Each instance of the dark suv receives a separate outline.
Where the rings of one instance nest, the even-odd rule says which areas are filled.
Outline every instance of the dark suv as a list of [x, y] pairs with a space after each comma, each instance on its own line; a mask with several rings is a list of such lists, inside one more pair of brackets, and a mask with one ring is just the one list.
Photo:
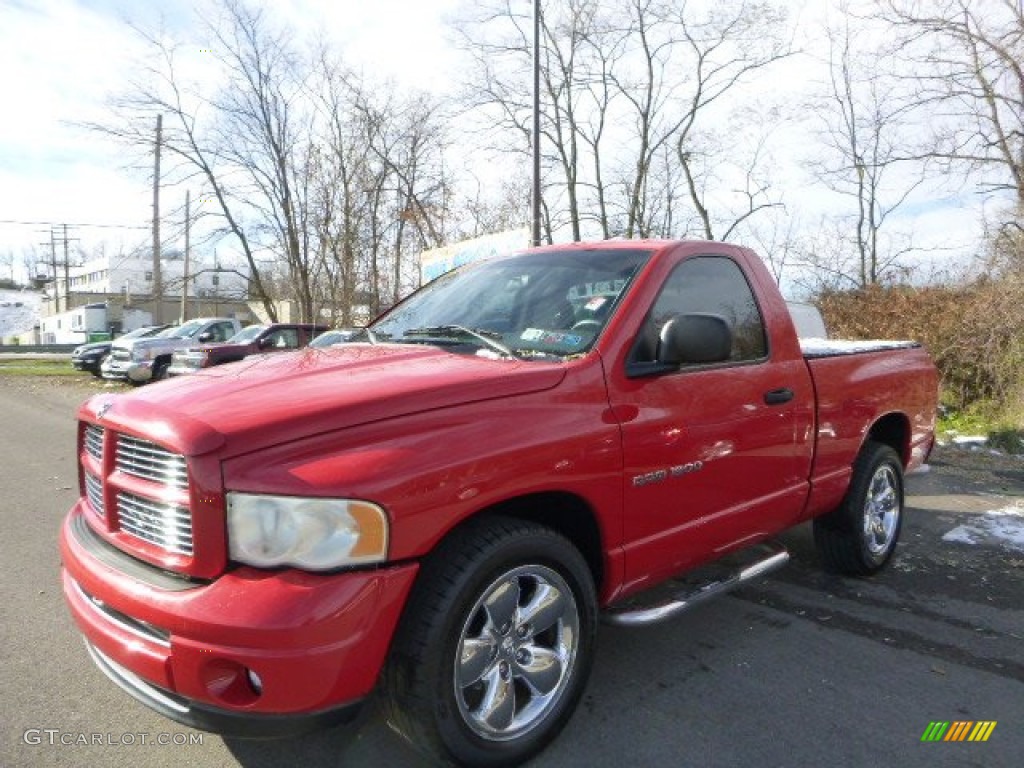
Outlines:
[[[80, 371], [87, 371], [98, 377], [102, 376], [100, 368], [103, 361], [109, 353], [113, 342], [111, 340], [88, 343], [79, 346], [72, 352], [71, 361], [74, 368]], [[154, 335], [171, 326], [163, 325], [144, 326], [129, 332], [119, 337], [121, 339], [142, 338]]]

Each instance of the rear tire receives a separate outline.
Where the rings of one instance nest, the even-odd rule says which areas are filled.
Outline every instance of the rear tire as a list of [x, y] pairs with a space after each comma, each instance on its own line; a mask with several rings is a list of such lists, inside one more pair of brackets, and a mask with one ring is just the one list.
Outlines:
[[876, 573], [887, 564], [894, 554], [902, 526], [904, 503], [903, 467], [897, 454], [889, 445], [869, 441], [863, 447], [854, 464], [853, 473], [846, 496], [837, 510], [814, 520], [814, 539], [825, 565], [830, 570], [851, 576], [866, 576]]
[[518, 765], [543, 749], [567, 723], [582, 693], [591, 667], [597, 622], [596, 595], [591, 571], [577, 549], [560, 534], [536, 524], [509, 518], [491, 518], [471, 523], [448, 538], [424, 563], [395, 639], [384, 677], [389, 725], [414, 746], [444, 763], [488, 767]]

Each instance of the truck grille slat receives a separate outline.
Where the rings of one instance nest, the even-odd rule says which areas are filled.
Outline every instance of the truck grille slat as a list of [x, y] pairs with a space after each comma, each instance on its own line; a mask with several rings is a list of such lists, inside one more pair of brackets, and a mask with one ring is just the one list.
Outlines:
[[83, 465], [84, 494], [87, 505], [100, 518], [106, 520], [105, 495], [109, 466], [104, 463], [104, 444], [110, 442], [113, 446], [114, 468], [124, 475], [140, 478], [154, 484], [153, 491], [129, 492], [121, 489], [121, 483], [117, 483], [116, 499], [112, 498], [111, 516], [117, 515], [113, 529], [159, 548], [168, 553], [192, 557], [194, 553], [191, 511], [187, 505], [166, 501], [167, 498], [181, 498], [179, 491], [189, 491], [189, 478], [186, 458], [147, 440], [119, 433], [112, 434], [109, 442], [103, 426], [87, 423], [83, 429], [82, 444], [83, 451], [105, 468], [103, 475], [95, 475], [95, 468]]
[[119, 493], [117, 498], [120, 526], [124, 531], [169, 551], [187, 555], [192, 555], [191, 517], [188, 510], [175, 505], [158, 503], [129, 493]]
[[187, 489], [188, 485], [186, 460], [184, 456], [172, 453], [148, 441], [119, 434], [116, 452], [116, 465], [119, 470], [131, 475], [180, 489]]
[[102, 426], [90, 424], [86, 426], [84, 436], [84, 446], [88, 454], [98, 461], [102, 461], [103, 441], [105, 430]]
[[101, 518], [105, 516], [104, 502], [101, 481], [96, 477], [91, 474], [87, 473], [84, 476], [86, 493], [89, 502], [93, 509]]

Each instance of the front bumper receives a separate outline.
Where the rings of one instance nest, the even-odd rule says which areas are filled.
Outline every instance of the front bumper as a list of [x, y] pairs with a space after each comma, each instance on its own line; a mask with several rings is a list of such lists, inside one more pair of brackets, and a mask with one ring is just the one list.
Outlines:
[[186, 364], [181, 364], [173, 363], [166, 371], [167, 375], [172, 377], [174, 376], [187, 375], [196, 373], [203, 369], [197, 367], [193, 367]]
[[115, 380], [130, 380], [136, 382], [147, 382], [153, 377], [154, 361], [150, 360], [142, 361], [128, 361], [116, 360], [109, 361], [103, 365], [101, 370], [103, 378]]
[[245, 713], [207, 706], [185, 699], [151, 684], [115, 662], [87, 642], [87, 651], [99, 669], [116, 684], [139, 701], [169, 718], [190, 727], [220, 734], [228, 737], [261, 739], [293, 737], [353, 720], [359, 712], [361, 701], [319, 712], [290, 715], [264, 715]]
[[98, 371], [103, 357], [97, 356], [92, 357], [72, 358], [71, 362], [74, 368], [79, 371]]
[[288, 735], [346, 719], [375, 686], [406, 598], [419, 566], [415, 564], [321, 575], [292, 570], [266, 571], [239, 566], [209, 583], [188, 582], [128, 557], [95, 535], [84, 520], [80, 501], [67, 517], [61, 531], [64, 596], [98, 666], [118, 684], [142, 702], [173, 719], [192, 726], [238, 736]]

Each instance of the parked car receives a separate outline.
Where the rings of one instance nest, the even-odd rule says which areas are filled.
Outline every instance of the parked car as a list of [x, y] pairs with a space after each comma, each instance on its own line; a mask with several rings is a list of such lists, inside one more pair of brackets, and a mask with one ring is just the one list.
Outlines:
[[[108, 355], [113, 343], [112, 339], [80, 345], [73, 350], [71, 360], [73, 367], [77, 370], [90, 372], [96, 377], [102, 377], [101, 366]], [[128, 332], [117, 338], [123, 340], [150, 337], [171, 326], [165, 324], [159, 325], [145, 326]]]
[[278, 323], [267, 325], [254, 325], [244, 328], [231, 338], [221, 343], [211, 343], [175, 351], [172, 356], [171, 366], [166, 370], [169, 376], [190, 374], [206, 368], [241, 360], [254, 353], [292, 350], [307, 346], [315, 335], [325, 330], [326, 326], [296, 323]]
[[198, 342], [223, 341], [242, 330], [239, 321], [232, 318], [197, 318], [172, 329], [167, 330], [152, 338], [126, 340], [118, 339], [113, 342], [110, 354], [101, 366], [102, 376], [107, 379], [120, 380], [136, 385], [164, 378], [170, 365], [173, 352]]
[[367, 340], [367, 330], [364, 328], [347, 328], [343, 329], [334, 329], [326, 330], [318, 335], [310, 342], [310, 346], [314, 348], [322, 348], [362, 340]]
[[[904, 512], [903, 473], [924, 465], [934, 442], [938, 374], [926, 351], [914, 342], [821, 342], [804, 350], [775, 282], [755, 252], [720, 242], [609, 241], [540, 248], [466, 265], [431, 282], [373, 323], [367, 342], [258, 358], [246, 365], [244, 384], [230, 371], [123, 395], [97, 395], [78, 410], [79, 495], [60, 531], [63, 594], [94, 663], [127, 693], [177, 722], [236, 736], [282, 737], [347, 719], [377, 690], [385, 699], [390, 724], [434, 763], [509, 767], [535, 756], [565, 726], [581, 698], [593, 662], [615, 662], [595, 655], [599, 618], [623, 627], [652, 624], [784, 564], [788, 556], [776, 535], [811, 519], [821, 558], [829, 569], [864, 577], [880, 571], [895, 554]], [[742, 559], [725, 575], [669, 592], [667, 581], [727, 555]]]

